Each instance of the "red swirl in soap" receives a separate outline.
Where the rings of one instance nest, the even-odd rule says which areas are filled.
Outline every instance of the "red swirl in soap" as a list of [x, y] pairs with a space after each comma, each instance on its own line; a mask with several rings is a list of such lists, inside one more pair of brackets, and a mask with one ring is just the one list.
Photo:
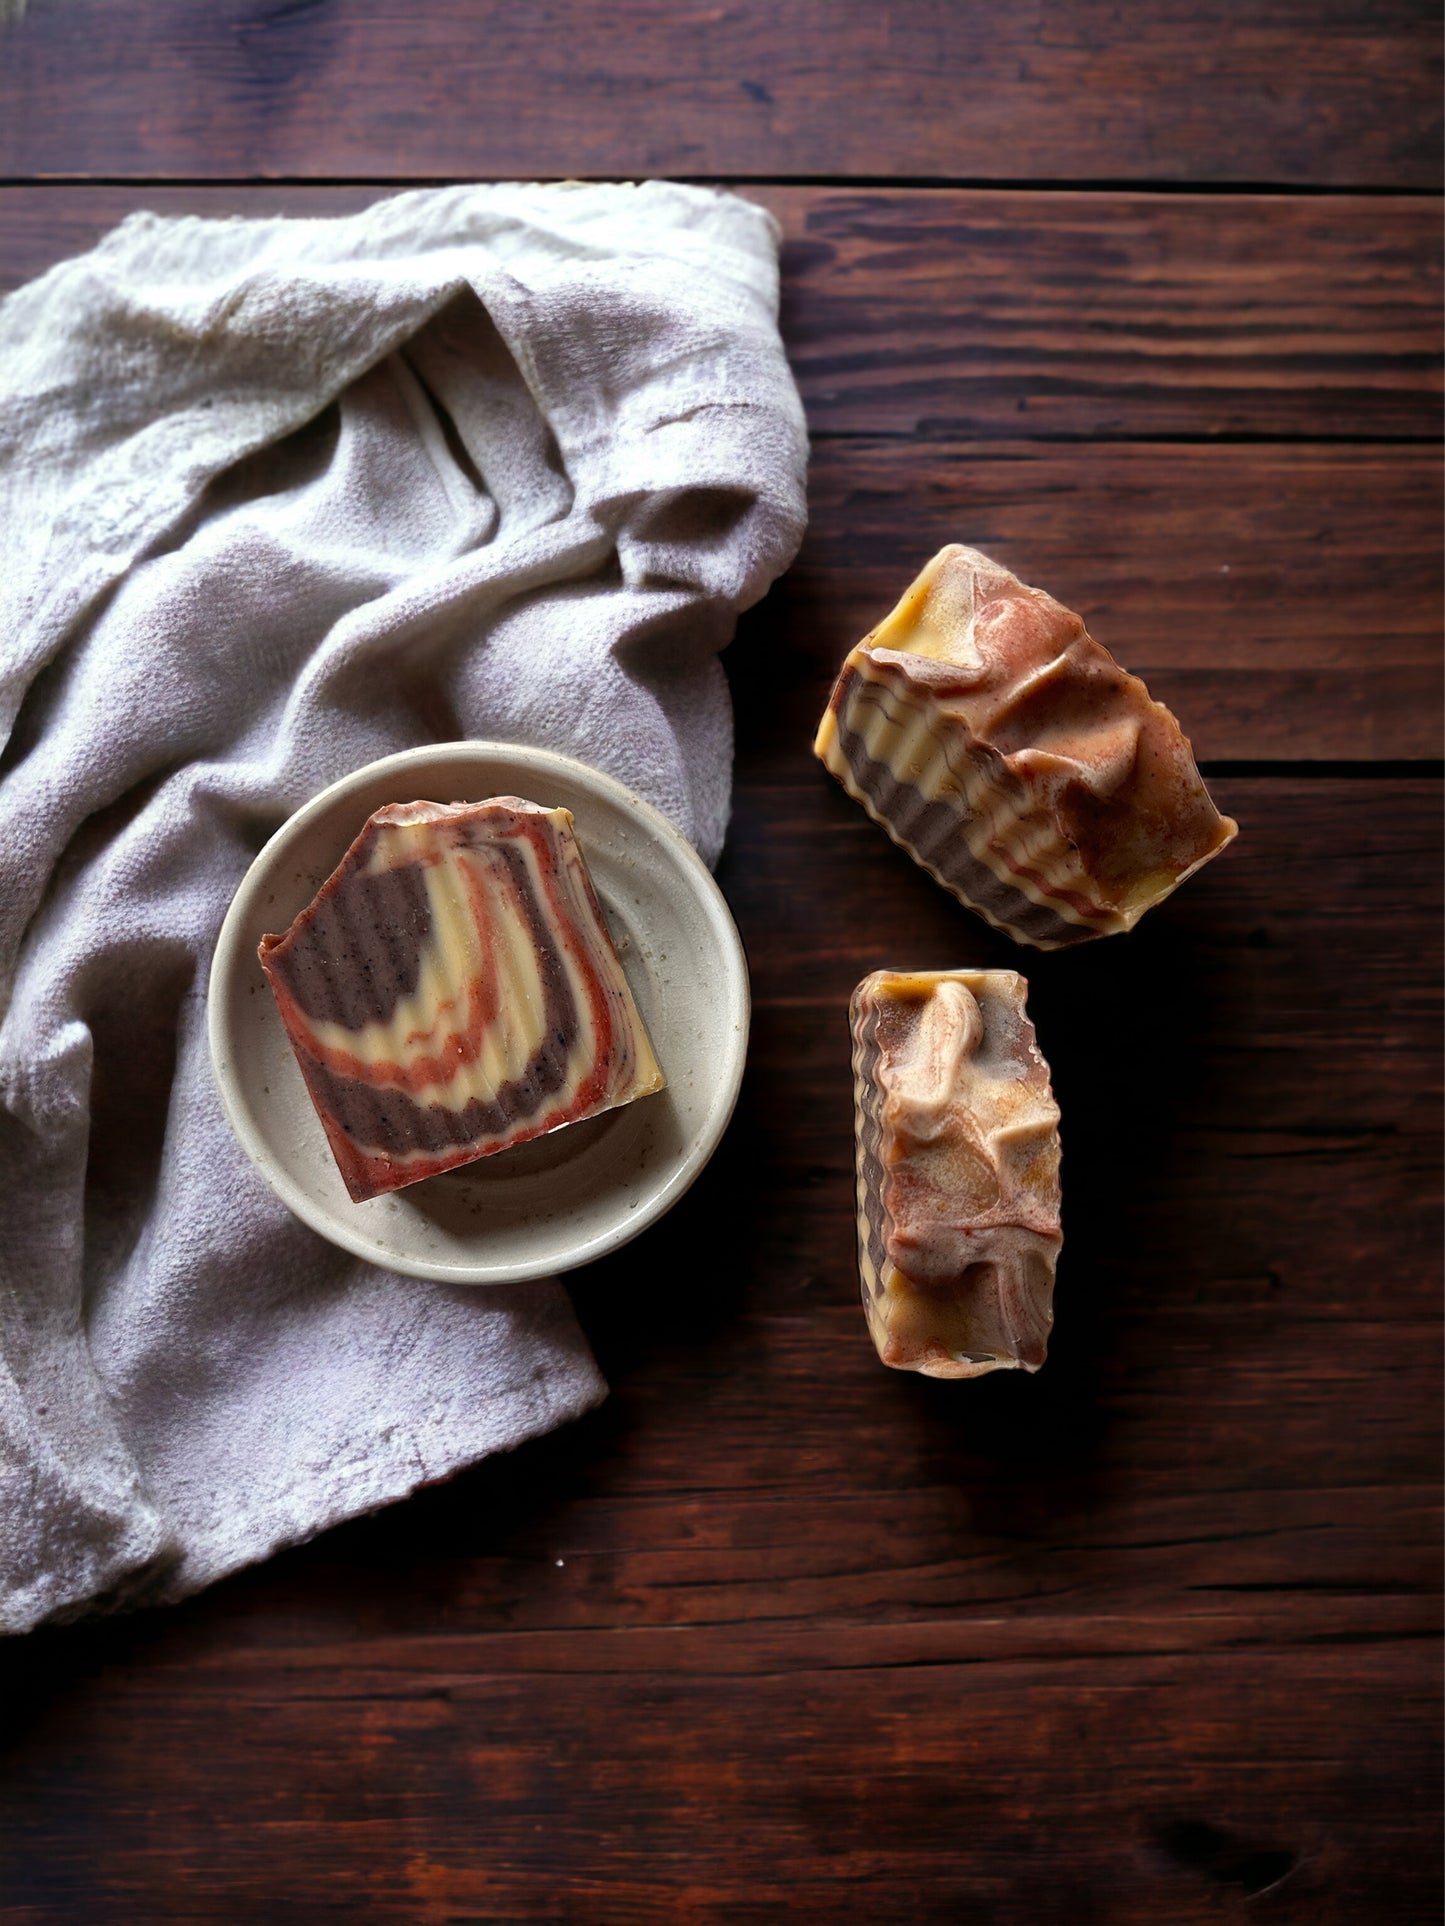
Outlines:
[[284, 935], [263, 938], [259, 955], [305, 1080], [348, 1189], [358, 1201], [506, 1148], [661, 1088], [664, 1080], [612, 944], [567, 813], [508, 797], [475, 804], [406, 803], [375, 812], [335, 872]]

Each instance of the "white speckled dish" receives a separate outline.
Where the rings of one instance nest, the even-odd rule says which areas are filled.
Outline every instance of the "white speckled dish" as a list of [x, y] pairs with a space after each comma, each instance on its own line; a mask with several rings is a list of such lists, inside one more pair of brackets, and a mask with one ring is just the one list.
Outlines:
[[[740, 1088], [749, 1025], [749, 987], [741, 942], [724, 899], [704, 863], [665, 818], [618, 782], [567, 757], [504, 744], [466, 741], [413, 750], [373, 763], [326, 789], [289, 820], [260, 852], [237, 892], [220, 934], [209, 982], [208, 1023], [213, 1066], [227, 1113], [241, 1144], [278, 1195], [303, 1220], [334, 1243], [381, 1266], [424, 1278], [473, 1284], [519, 1281], [574, 1268], [612, 1251], [656, 1221], [690, 1186], [721, 1140]], [[663, 1092], [361, 1205], [349, 1200], [256, 957], [261, 935], [284, 930], [314, 895], [374, 809], [393, 802], [479, 800], [501, 793], [569, 808], [628, 979], [669, 1082]]]

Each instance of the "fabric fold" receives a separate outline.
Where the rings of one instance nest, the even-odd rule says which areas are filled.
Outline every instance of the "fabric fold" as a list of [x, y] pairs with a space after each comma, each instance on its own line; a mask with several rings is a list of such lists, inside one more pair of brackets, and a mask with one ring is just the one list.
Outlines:
[[291, 1220], [231, 1140], [209, 1074], [203, 1011], [210, 954], [230, 896], [266, 835], [321, 786], [372, 758], [431, 740], [486, 736], [563, 751], [613, 773], [670, 815], [710, 862], [720, 850], [730, 801], [731, 719], [718, 650], [795, 552], [804, 524], [805, 429], [777, 332], [776, 231], [765, 212], [729, 195], [653, 182], [639, 187], [479, 187], [400, 195], [346, 220], [217, 221], [133, 216], [92, 251], [0, 302], [0, 736], [0, 1137], [12, 1186], [0, 1220], [0, 1627], [16, 1630], [98, 1604], [178, 1597], [270, 1551], [581, 1413], [605, 1391], [560, 1285], [454, 1290], [371, 1270]]

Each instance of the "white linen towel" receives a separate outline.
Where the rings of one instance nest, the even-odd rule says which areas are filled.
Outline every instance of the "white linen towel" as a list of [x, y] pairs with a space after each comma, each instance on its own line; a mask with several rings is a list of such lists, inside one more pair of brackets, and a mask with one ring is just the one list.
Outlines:
[[0, 1629], [19, 1630], [91, 1607], [178, 1598], [247, 1563], [584, 1411], [606, 1392], [559, 1284], [471, 1291], [401, 1279], [337, 1252], [287, 1215], [232, 1141], [211, 1078], [203, 1022], [209, 956], [230, 896], [264, 837], [321, 786], [376, 756], [427, 741], [480, 735], [561, 750], [613, 773], [668, 813], [710, 861], [719, 853], [729, 806], [732, 723], [717, 649], [794, 553], [803, 531], [806, 446], [800, 406], [777, 336], [776, 231], [765, 212], [729, 196], [655, 182], [644, 186], [482, 187], [404, 194], [345, 220], [129, 219], [98, 247], [0, 302], [0, 1170]]

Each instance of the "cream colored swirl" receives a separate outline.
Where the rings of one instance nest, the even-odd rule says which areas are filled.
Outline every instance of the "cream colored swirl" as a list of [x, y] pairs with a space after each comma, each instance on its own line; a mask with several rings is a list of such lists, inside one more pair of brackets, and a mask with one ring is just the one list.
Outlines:
[[[1231, 841], [1238, 827], [1214, 808], [1176, 719], [1090, 636], [1078, 616], [976, 551], [953, 544], [932, 559], [890, 614], [848, 656], [815, 739], [815, 751], [846, 788], [944, 887], [1012, 936], [1046, 949], [1087, 936], [1122, 932]], [[955, 819], [951, 835], [937, 824], [943, 813]]]
[[982, 1037], [982, 1016], [976, 999], [961, 982], [945, 979], [922, 1007], [922, 1014], [906, 1047], [888, 1067], [881, 1078], [886, 1092], [884, 1116], [900, 1144], [913, 1147], [936, 1142], [956, 1119], [958, 1090], [966, 1059], [975, 1052]]
[[[386, 1017], [351, 1029], [338, 1022], [312, 1021], [309, 1032], [319, 1052], [343, 1053], [369, 1071], [426, 1057], [438, 1063], [438, 1075], [410, 1090], [413, 1102], [459, 1111], [475, 1100], [490, 1100], [499, 1089], [523, 1075], [543, 1042], [547, 1013], [540, 958], [521, 904], [508, 886], [511, 879], [485, 848], [463, 851], [445, 847], [438, 859], [435, 829], [430, 824], [394, 825], [375, 840], [363, 874], [421, 864], [431, 932], [420, 954], [417, 988], [398, 1001]], [[464, 988], [489, 970], [507, 985], [495, 1018], [480, 1034], [473, 1054], [464, 1058], [448, 1045], [468, 1027]], [[595, 1051], [585, 994], [575, 997], [580, 1020], [571, 1054], [580, 1065], [590, 1061]], [[486, 928], [484, 933], [465, 873], [468, 866], [485, 880]], [[520, 840], [514, 848], [531, 873], [532, 898], [541, 898], [535, 851]], [[579, 970], [566, 951], [558, 949], [578, 992], [583, 989]]]
[[607, 929], [567, 812], [504, 796], [475, 804], [414, 803], [377, 810], [328, 880], [284, 934], [263, 938], [259, 957], [348, 1190], [358, 1201], [649, 1094], [665, 1082]]

